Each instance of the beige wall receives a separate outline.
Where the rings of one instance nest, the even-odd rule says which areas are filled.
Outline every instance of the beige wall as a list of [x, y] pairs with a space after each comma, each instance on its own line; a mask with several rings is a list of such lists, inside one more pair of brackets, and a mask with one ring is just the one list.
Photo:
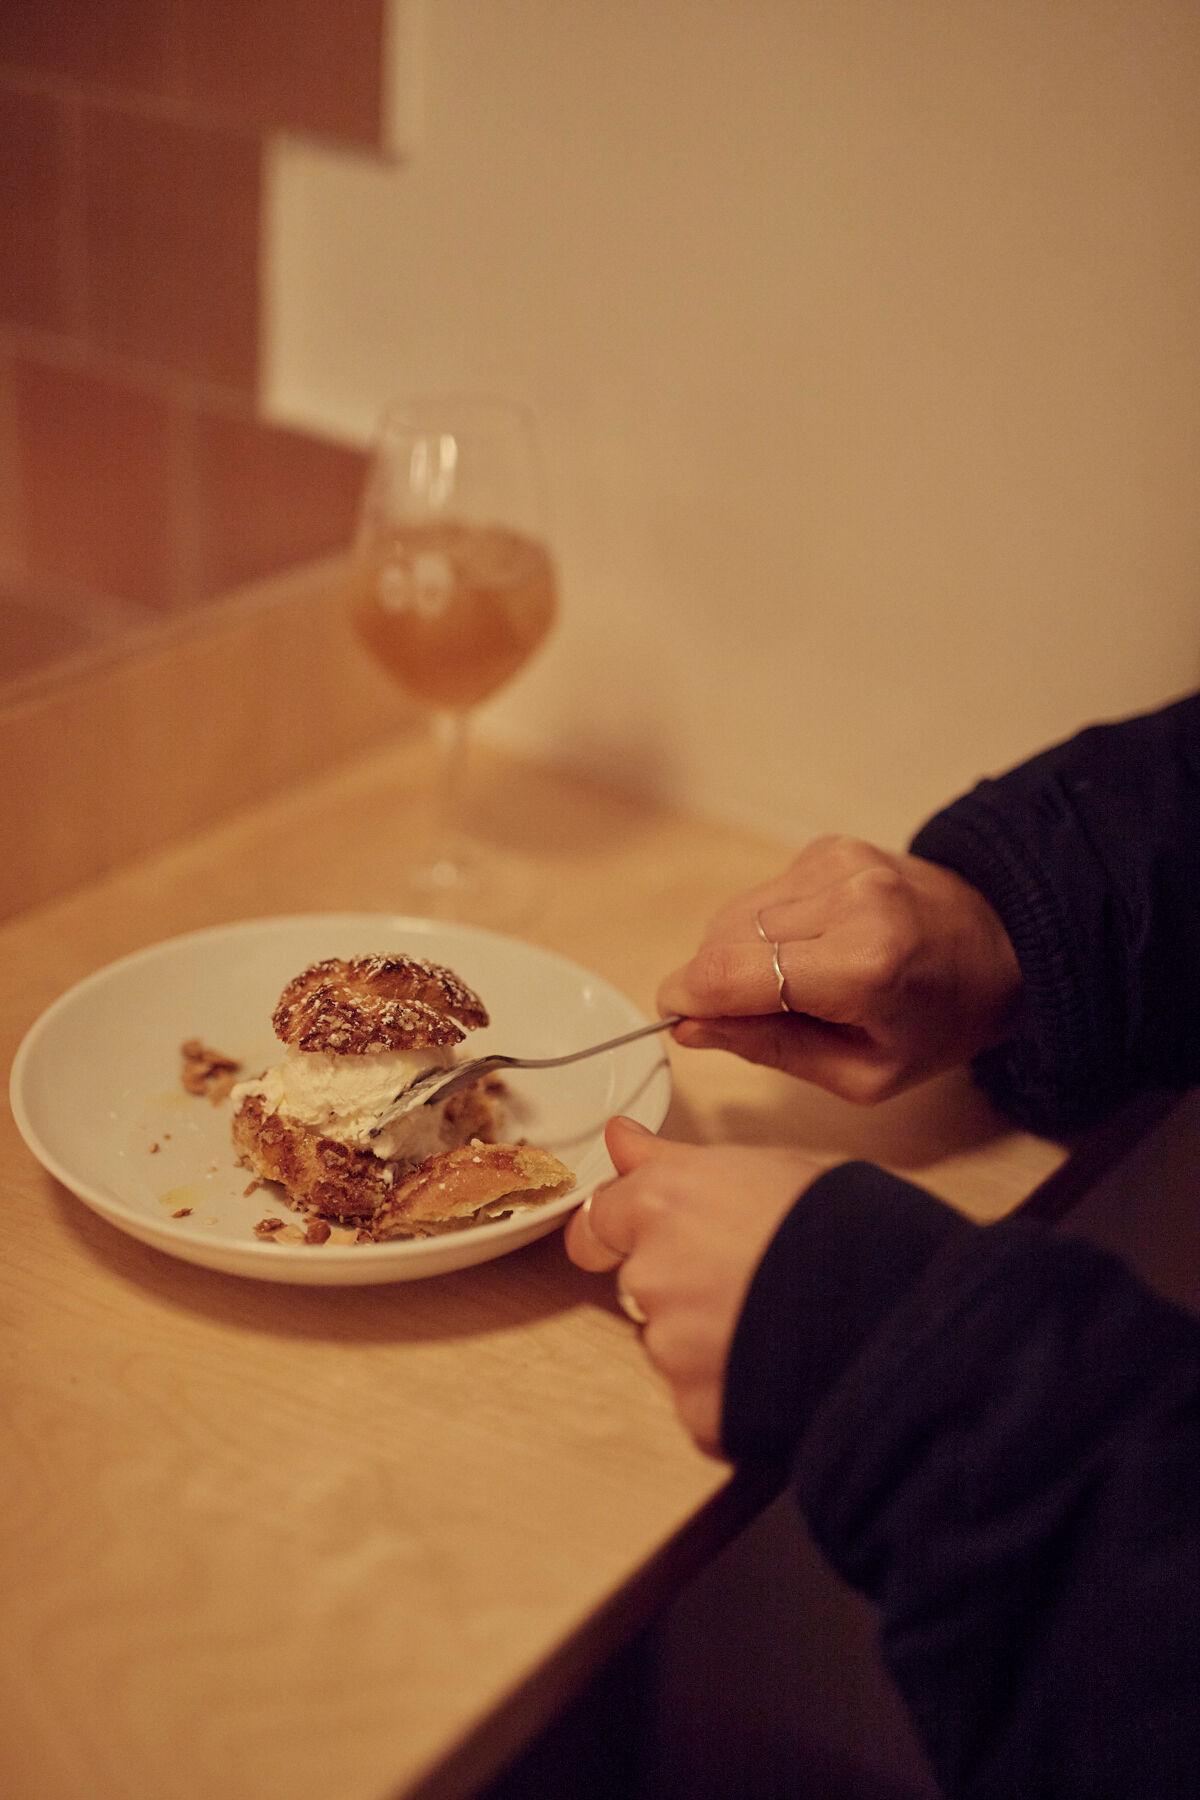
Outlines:
[[896, 842], [951, 790], [1092, 718], [1152, 705], [1195, 684], [1200, 661], [1200, 13], [1190, 0], [427, 0], [415, 150], [398, 168], [291, 140], [274, 160], [269, 230], [266, 405], [276, 417], [362, 442], [388, 393], [463, 384], [523, 395], [540, 413], [549, 456], [567, 609], [556, 644], [488, 718], [498, 732], [791, 837], [839, 826]]

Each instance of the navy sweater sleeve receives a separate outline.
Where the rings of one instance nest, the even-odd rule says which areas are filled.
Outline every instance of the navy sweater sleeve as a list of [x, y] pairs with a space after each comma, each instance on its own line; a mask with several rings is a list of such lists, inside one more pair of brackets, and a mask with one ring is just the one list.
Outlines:
[[879, 1606], [883, 1652], [949, 1797], [968, 1800], [1195, 1800], [1200, 1772], [1200, 1325], [1142, 1288], [1120, 1263], [1091, 1247], [1015, 1221], [977, 1228], [925, 1194], [870, 1166], [848, 1164], [819, 1177], [786, 1219], [756, 1273], [735, 1337], [726, 1385], [723, 1436], [732, 1458], [789, 1457], [797, 1495], [814, 1535], [836, 1568]]
[[1154, 713], [1089, 729], [997, 779], [985, 781], [925, 824], [912, 843], [913, 852], [953, 869], [987, 895], [1006, 927], [1022, 967], [1025, 1020], [1012, 1040], [976, 1060], [975, 1075], [999, 1108], [1044, 1135], [1062, 1135], [1094, 1123], [1140, 1089], [1189, 1085], [1200, 1079], [1200, 759], [1200, 695]]

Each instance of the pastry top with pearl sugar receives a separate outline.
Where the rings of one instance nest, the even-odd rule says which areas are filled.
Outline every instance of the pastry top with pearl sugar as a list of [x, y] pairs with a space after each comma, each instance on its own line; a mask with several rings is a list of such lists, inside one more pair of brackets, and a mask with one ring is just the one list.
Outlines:
[[467, 1031], [487, 1026], [490, 1018], [481, 1000], [453, 971], [436, 963], [398, 953], [345, 959], [331, 958], [310, 966], [287, 984], [271, 1019], [276, 1034], [285, 1044], [303, 1052], [327, 1051], [347, 1055], [444, 1047], [461, 1042]]

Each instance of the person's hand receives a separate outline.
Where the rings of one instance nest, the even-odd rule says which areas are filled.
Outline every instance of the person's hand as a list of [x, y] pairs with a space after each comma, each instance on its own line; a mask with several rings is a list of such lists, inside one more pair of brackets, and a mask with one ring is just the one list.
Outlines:
[[997, 914], [981, 893], [952, 871], [915, 856], [887, 853], [853, 838], [823, 838], [807, 846], [782, 875], [732, 902], [715, 916], [696, 955], [662, 983], [657, 1000], [661, 1012], [687, 1015], [672, 1034], [682, 1046], [730, 1050], [749, 1061], [776, 1067], [859, 1104], [879, 1102], [1002, 1041], [1012, 1027], [1021, 979], [1015, 953]]
[[620, 1268], [617, 1287], [632, 1316], [644, 1316], [643, 1340], [649, 1359], [670, 1386], [680, 1418], [702, 1450], [718, 1456], [725, 1372], [734, 1331], [753, 1273], [784, 1215], [825, 1164], [799, 1150], [694, 1146], [661, 1139], [630, 1119], [610, 1120], [605, 1136], [618, 1178], [601, 1186], [569, 1222], [564, 1241], [574, 1263], [594, 1273]]

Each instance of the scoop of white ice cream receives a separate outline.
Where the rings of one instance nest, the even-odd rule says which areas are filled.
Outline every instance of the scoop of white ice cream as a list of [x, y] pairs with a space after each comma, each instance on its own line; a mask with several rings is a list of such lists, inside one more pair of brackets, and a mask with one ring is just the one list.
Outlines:
[[257, 1079], [235, 1085], [231, 1095], [235, 1105], [244, 1097], [261, 1096], [268, 1111], [318, 1130], [324, 1135], [359, 1149], [371, 1149], [380, 1159], [409, 1158], [421, 1160], [443, 1147], [439, 1138], [443, 1106], [418, 1107], [393, 1122], [376, 1138], [370, 1137], [382, 1111], [412, 1081], [429, 1070], [454, 1065], [453, 1049], [369, 1052], [358, 1056], [288, 1048], [280, 1061]]

